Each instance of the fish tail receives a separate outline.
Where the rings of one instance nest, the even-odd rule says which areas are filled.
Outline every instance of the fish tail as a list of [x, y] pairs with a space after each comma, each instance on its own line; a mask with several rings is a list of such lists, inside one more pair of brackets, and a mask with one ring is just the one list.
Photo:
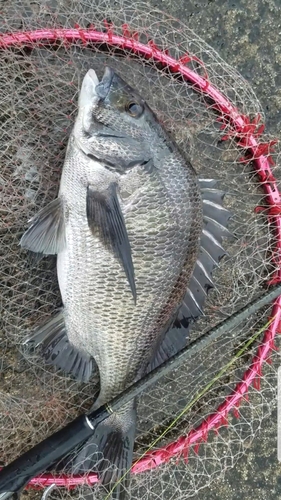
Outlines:
[[68, 463], [70, 465], [72, 473], [79, 474], [92, 471], [97, 473], [101, 483], [114, 500], [124, 500], [128, 498], [128, 491], [130, 480], [130, 470], [133, 458], [133, 451], [136, 428], [136, 406], [134, 401], [129, 403], [118, 412], [114, 412], [104, 421], [97, 426], [94, 435], [85, 442], [82, 449], [72, 457]]

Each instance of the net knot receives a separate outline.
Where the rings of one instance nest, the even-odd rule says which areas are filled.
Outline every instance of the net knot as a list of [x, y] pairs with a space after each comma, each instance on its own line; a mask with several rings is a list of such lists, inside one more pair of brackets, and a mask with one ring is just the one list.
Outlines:
[[232, 412], [234, 417], [237, 419], [241, 418], [240, 417], [240, 413], [239, 410], [238, 405], [237, 405], [233, 407], [233, 412]]
[[[257, 114], [252, 121], [248, 116], [244, 115], [240, 115], [242, 123], [241, 125], [236, 122], [235, 127], [231, 124], [231, 129], [223, 136], [221, 140], [224, 141], [234, 137], [239, 140], [238, 144], [242, 147], [251, 147], [251, 142], [253, 138], [258, 139], [264, 131], [266, 125], [262, 124], [257, 128], [258, 125], [261, 120], [261, 115]], [[223, 116], [225, 123], [222, 123], [221, 130], [223, 130], [230, 125], [229, 116]]]
[[152, 53], [151, 51], [152, 56], [154, 56], [160, 52], [162, 52], [163, 54], [163, 52], [159, 46], [157, 46], [157, 45], [153, 40], [149, 40], [148, 42], [149, 48], [150, 46]]
[[[277, 351], [279, 351], [279, 347], [275, 344], [274, 339], [273, 337], [269, 342], [270, 346], [270, 349], [273, 351], [279, 352]], [[277, 333], [280, 334], [281, 332], [281, 322], [280, 322], [277, 328]]]
[[123, 23], [125, 24], [122, 24], [122, 31], [124, 38], [130, 39], [131, 40], [138, 41], [139, 39], [139, 33], [136, 31], [132, 31], [127, 23]]
[[202, 422], [200, 430], [200, 435], [194, 445], [193, 448], [195, 454], [198, 454], [200, 445], [208, 440], [209, 422], [206, 420]]
[[217, 413], [218, 418], [217, 418], [215, 423], [213, 427], [216, 430], [223, 426], [228, 426], [228, 418], [227, 420], [228, 411], [227, 404], [225, 404], [221, 405], [225, 408], [218, 408]]
[[253, 118], [252, 122], [249, 117], [245, 115], [240, 115], [243, 120], [243, 125], [239, 126], [236, 127], [237, 132], [242, 138], [242, 143], [244, 143], [244, 146], [249, 146], [248, 138], [253, 137], [257, 140], [263, 133], [265, 128], [265, 124], [257, 125], [260, 123], [261, 119], [261, 115], [259, 113]]
[[224, 426], [228, 427], [228, 423], [227, 412], [225, 412], [221, 414], [220, 419], [220, 426]]
[[205, 66], [202, 60], [200, 60], [197, 56], [189, 54], [190, 53], [185, 53], [185, 54], [178, 59], [178, 60], [181, 65], [185, 65], [193, 61], [194, 61], [204, 70], [204, 74], [203, 78], [208, 81], [209, 79], [207, 71]]
[[155, 464], [155, 467], [157, 467], [163, 463], [165, 463], [169, 461], [174, 454], [174, 451], [171, 450], [170, 447], [166, 447], [161, 450], [161, 453], [156, 454], [153, 456], [153, 460]]
[[246, 139], [239, 139], [238, 145], [244, 148], [250, 147], [250, 150], [246, 152], [245, 156], [239, 159], [239, 162], [244, 163], [249, 163], [252, 161], [262, 157], [262, 156], [266, 156], [269, 164], [274, 167], [275, 163], [271, 155], [272, 152], [274, 152], [274, 147], [278, 141], [276, 139], [261, 143], [257, 144], [257, 146], [248, 146]]
[[272, 259], [277, 268], [277, 269], [273, 274], [273, 275], [270, 280], [267, 281], [267, 284], [270, 285], [276, 285], [281, 283], [281, 257], [279, 245], [278, 244], [275, 255], [274, 253]]
[[256, 213], [266, 212], [268, 216], [280, 216], [281, 214], [281, 203], [277, 203], [272, 206], [268, 207], [262, 206], [257, 206], [254, 210], [255, 214]]
[[257, 374], [253, 381], [253, 387], [258, 391], [260, 391], [261, 387], [261, 377]]
[[113, 39], [114, 31], [114, 26], [112, 22], [106, 19], [103, 20], [103, 22], [108, 36], [108, 40], [110, 44], [111, 43]]

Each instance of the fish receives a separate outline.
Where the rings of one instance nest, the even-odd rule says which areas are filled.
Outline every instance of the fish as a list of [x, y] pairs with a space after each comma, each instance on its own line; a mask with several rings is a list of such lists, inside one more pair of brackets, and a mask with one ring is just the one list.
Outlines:
[[[98, 373], [100, 378], [100, 390], [92, 409], [107, 403], [147, 373], [161, 364], [186, 345], [188, 327], [204, 313], [202, 308], [208, 291], [213, 287], [212, 272], [226, 253], [222, 245], [223, 238], [229, 236], [227, 225], [231, 214], [223, 205], [224, 192], [218, 189], [214, 179], [200, 179], [190, 162], [183, 154], [157, 118], [156, 114], [138, 92], [110, 67], [106, 67], [101, 80], [92, 68], [84, 76], [78, 100], [78, 112], [68, 143], [57, 197], [33, 217], [20, 242], [22, 248], [43, 255], [57, 255], [57, 274], [63, 307], [27, 338], [25, 344], [34, 348], [41, 347], [41, 353], [46, 362], [71, 375], [81, 382], [89, 382], [94, 373]], [[101, 482], [112, 494], [112, 498], [124, 499], [129, 485], [129, 475], [125, 473], [131, 468], [136, 428], [136, 401], [130, 401], [119, 412], [114, 412], [96, 428], [93, 435], [71, 458], [72, 473], [79, 473], [91, 470], [96, 472]]]

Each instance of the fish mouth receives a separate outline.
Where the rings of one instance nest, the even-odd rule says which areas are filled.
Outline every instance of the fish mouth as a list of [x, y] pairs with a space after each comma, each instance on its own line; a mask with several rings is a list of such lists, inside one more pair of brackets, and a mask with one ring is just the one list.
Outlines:
[[110, 88], [112, 84], [113, 78], [115, 74], [113, 69], [109, 67], [106, 67], [101, 82], [98, 83], [95, 90], [98, 97], [103, 100], [106, 98], [109, 92]]
[[89, 106], [89, 102], [94, 107], [100, 100], [104, 100], [107, 96], [110, 90], [115, 74], [114, 70], [106, 66], [101, 82], [99, 79], [94, 69], [89, 69], [85, 76], [83, 80], [78, 102], [79, 108], [83, 108]]
[[99, 84], [99, 80], [96, 73], [93, 69], [89, 69], [84, 77], [81, 88], [78, 101], [78, 105], [80, 109], [88, 108], [89, 104], [96, 104], [99, 99], [97, 95], [95, 90], [98, 84]]
[[89, 76], [94, 84], [95, 88], [99, 83], [99, 80], [96, 73], [94, 69], [89, 69], [87, 73], [87, 76]]

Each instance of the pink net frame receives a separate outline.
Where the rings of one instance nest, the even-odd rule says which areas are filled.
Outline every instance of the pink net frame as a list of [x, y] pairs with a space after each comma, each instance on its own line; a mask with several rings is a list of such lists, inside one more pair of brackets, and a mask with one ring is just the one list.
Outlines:
[[[263, 125], [259, 126], [260, 119], [259, 115], [252, 120], [243, 114], [213, 85], [209, 82], [207, 74], [201, 76], [186, 65], [193, 59], [204, 69], [204, 64], [197, 58], [187, 53], [179, 59], [172, 58], [168, 52], [160, 50], [152, 40], [147, 44], [139, 43], [137, 32], [131, 32], [128, 25], [124, 24], [122, 28], [123, 32], [122, 36], [114, 34], [114, 28], [105, 21], [106, 32], [101, 32], [91, 28], [83, 29], [76, 24], [75, 28], [65, 29], [41, 29], [0, 35], [0, 50], [14, 46], [24, 46], [36, 43], [50, 43], [61, 42], [74, 43], [78, 41], [86, 45], [96, 43], [105, 43], [109, 46], [131, 51], [143, 58], [159, 63], [168, 68], [171, 73], [179, 73], [188, 81], [193, 84], [193, 88], [213, 101], [212, 107], [219, 115], [218, 119], [222, 124], [222, 130], [227, 127], [227, 133], [221, 140], [227, 140], [230, 136], [235, 138], [238, 145], [247, 153], [240, 161], [252, 162], [262, 187], [266, 195], [267, 207], [257, 207], [256, 211], [265, 210], [269, 222], [274, 229], [275, 235], [275, 246], [272, 259], [276, 269], [275, 274], [268, 284], [276, 284], [281, 282], [281, 196], [271, 168], [274, 164], [271, 154], [276, 141], [262, 142]], [[232, 411], [239, 417], [238, 407], [242, 400], [246, 400], [249, 387], [252, 383], [259, 389], [262, 366], [265, 361], [269, 362], [272, 351], [277, 349], [274, 342], [281, 319], [281, 295], [272, 304], [270, 325], [264, 333], [263, 338], [249, 367], [245, 372], [241, 380], [214, 413], [210, 414], [201, 424], [194, 428], [187, 434], [161, 448], [151, 452], [147, 452], [132, 468], [131, 472], [135, 474], [151, 470], [169, 461], [171, 457], [183, 455], [186, 460], [189, 450], [192, 445], [196, 451], [202, 441], [206, 441], [211, 430], [216, 430], [223, 425], [227, 425], [228, 414]], [[91, 485], [99, 481], [95, 473], [81, 476], [69, 476], [65, 475], [55, 476], [49, 473], [44, 473], [32, 479], [28, 487], [43, 488], [53, 484], [59, 487], [73, 488], [78, 485], [85, 484]]]

